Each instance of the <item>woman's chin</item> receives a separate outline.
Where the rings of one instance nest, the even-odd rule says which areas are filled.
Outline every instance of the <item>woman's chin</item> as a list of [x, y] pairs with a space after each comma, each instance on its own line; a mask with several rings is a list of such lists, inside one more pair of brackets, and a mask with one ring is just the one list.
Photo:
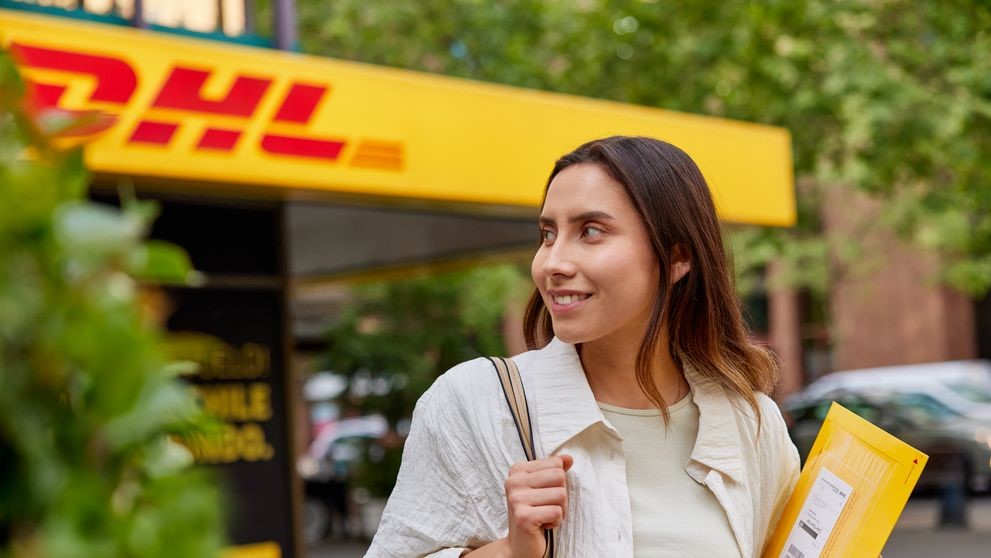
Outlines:
[[554, 327], [554, 335], [558, 340], [568, 344], [579, 344], [590, 341], [590, 337], [587, 332], [575, 330], [571, 328], [566, 328]]

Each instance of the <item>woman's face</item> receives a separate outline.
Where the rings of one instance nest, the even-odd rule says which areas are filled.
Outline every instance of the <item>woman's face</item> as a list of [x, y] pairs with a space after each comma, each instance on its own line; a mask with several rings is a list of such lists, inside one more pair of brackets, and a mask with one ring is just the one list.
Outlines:
[[622, 185], [615, 181], [597, 164], [577, 164], [562, 170], [550, 183], [540, 220], [543, 241], [534, 258], [531, 270], [533, 279], [551, 316], [555, 336], [567, 343], [585, 343], [608, 338], [641, 340], [658, 289], [659, 263], [652, 249], [644, 223], [629, 199]]

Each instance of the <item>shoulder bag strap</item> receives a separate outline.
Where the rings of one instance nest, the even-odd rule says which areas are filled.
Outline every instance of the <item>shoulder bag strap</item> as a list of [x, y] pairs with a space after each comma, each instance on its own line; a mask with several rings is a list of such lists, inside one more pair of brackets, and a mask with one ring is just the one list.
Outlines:
[[[532, 427], [525, 393], [518, 368], [513, 360], [499, 357], [489, 357], [497, 372], [504, 395], [515, 422], [518, 434], [526, 457], [529, 462], [537, 459], [534, 448]], [[554, 558], [554, 534], [552, 529], [545, 529], [546, 546], [544, 558]]]

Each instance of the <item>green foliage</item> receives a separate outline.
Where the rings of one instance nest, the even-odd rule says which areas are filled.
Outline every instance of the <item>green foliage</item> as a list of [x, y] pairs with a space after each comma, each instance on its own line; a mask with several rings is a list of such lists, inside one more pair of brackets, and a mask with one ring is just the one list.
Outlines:
[[944, 279], [975, 296], [991, 288], [991, 134], [991, 57], [979, 54], [991, 51], [991, 10], [986, 3], [962, 0], [923, 3], [906, 0], [675, 1], [671, 0], [507, 0], [339, 1], [298, 0], [302, 50], [311, 53], [510, 84], [784, 126], [792, 132], [798, 183], [805, 184], [798, 228], [761, 234], [757, 250], [775, 249], [796, 283], [816, 290], [830, 279], [826, 261], [809, 268], [809, 256], [827, 254], [816, 244], [842, 245], [859, 239], [815, 239], [820, 233], [817, 191], [840, 184], [887, 201], [882, 220], [922, 247], [939, 250], [947, 264]]
[[15, 558], [214, 557], [221, 544], [218, 494], [210, 478], [191, 466], [192, 457], [173, 437], [201, 430], [207, 424], [189, 388], [171, 372], [163, 354], [161, 334], [141, 310], [138, 277], [183, 284], [193, 278], [186, 255], [175, 247], [144, 241], [156, 208], [131, 200], [120, 210], [92, 204], [84, 197], [88, 180], [80, 151], [56, 149], [56, 135], [72, 128], [75, 116], [56, 111], [24, 111], [20, 101], [23, 88], [10, 58], [0, 52], [0, 440], [0, 556]]
[[391, 493], [395, 485], [402, 459], [402, 447], [398, 446], [383, 447], [379, 442], [368, 442], [363, 445], [364, 452], [353, 470], [351, 481], [352, 486], [367, 490], [369, 496], [377, 498], [387, 498]]
[[392, 390], [386, 395], [371, 393], [366, 396], [348, 398], [342, 407], [347, 411], [383, 413], [392, 424], [411, 415], [416, 400], [440, 373], [461, 362], [485, 355], [499, 355], [505, 352], [501, 330], [503, 317], [510, 299], [517, 298], [524, 283], [520, 273], [514, 266], [504, 265], [357, 286], [353, 291], [353, 302], [329, 332], [328, 369], [347, 375], [353, 388], [357, 381], [370, 386], [377, 380], [385, 380]]
[[[441, 373], [457, 364], [480, 356], [505, 354], [501, 327], [507, 304], [520, 298], [527, 283], [517, 267], [505, 265], [358, 286], [353, 291], [353, 300], [341, 318], [328, 333], [329, 345], [326, 367], [349, 378], [349, 387], [340, 403], [343, 413], [381, 413], [394, 425], [411, 416], [416, 401]], [[354, 481], [376, 495], [387, 496], [398, 472], [400, 448], [388, 448], [380, 462], [360, 464]]]

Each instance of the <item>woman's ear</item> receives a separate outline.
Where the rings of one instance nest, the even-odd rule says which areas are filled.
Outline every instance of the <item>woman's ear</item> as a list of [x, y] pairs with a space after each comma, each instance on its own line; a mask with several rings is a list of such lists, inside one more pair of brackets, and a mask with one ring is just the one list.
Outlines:
[[672, 250], [673, 260], [671, 267], [670, 280], [672, 286], [682, 279], [691, 269], [691, 262], [686, 249], [682, 244], [676, 244]]

